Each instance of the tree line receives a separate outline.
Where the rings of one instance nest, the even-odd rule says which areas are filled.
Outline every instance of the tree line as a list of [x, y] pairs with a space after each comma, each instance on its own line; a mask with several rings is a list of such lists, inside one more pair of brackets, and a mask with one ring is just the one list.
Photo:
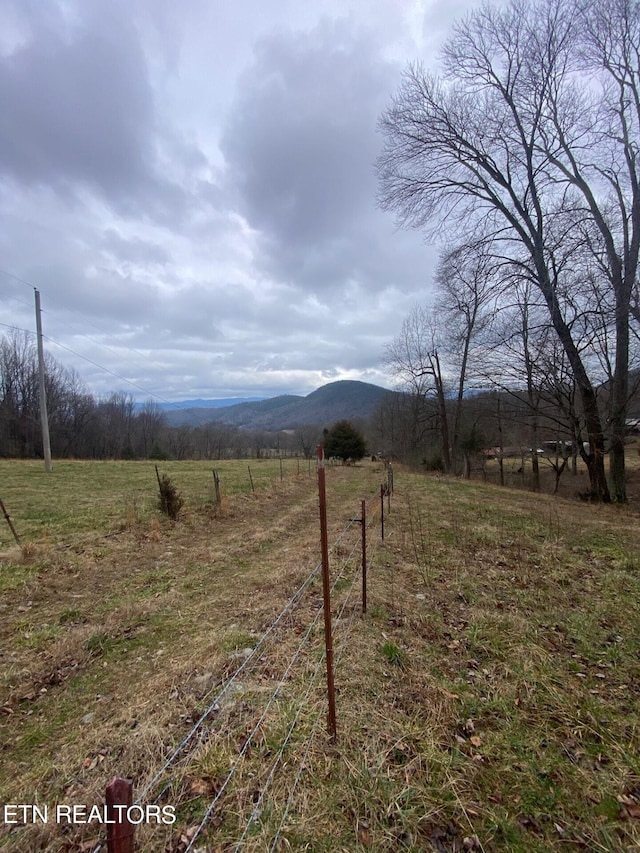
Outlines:
[[[139, 406], [130, 394], [115, 392], [101, 399], [91, 394], [77, 373], [59, 364], [49, 353], [45, 353], [45, 381], [51, 449], [53, 458], [116, 459], [192, 459], [259, 458], [271, 455], [297, 455], [309, 458], [315, 456], [317, 444], [323, 439], [323, 425], [307, 425], [284, 431], [246, 430], [216, 422], [205, 422], [197, 426], [168, 426], [157, 403], [150, 399]], [[40, 414], [38, 357], [34, 335], [16, 330], [11, 330], [0, 338], [0, 456], [14, 458], [43, 458]]]
[[[625, 438], [640, 329], [640, 296], [637, 279], [640, 244], [640, 4], [634, 0], [513, 0], [501, 7], [484, 6], [456, 25], [443, 50], [440, 74], [431, 74], [417, 63], [406, 70], [400, 88], [379, 122], [386, 141], [378, 163], [381, 206], [396, 213], [401, 224], [440, 238], [444, 246], [436, 278], [437, 298], [429, 308], [416, 308], [386, 353], [387, 361], [413, 394], [416, 434], [423, 428], [425, 399], [437, 413], [442, 463], [446, 470], [456, 470], [463, 452], [462, 416], [470, 387], [518, 394], [519, 403], [528, 406], [533, 446], [542, 424], [550, 418], [578, 451], [588, 469], [591, 497], [603, 501], [626, 501]], [[605, 467], [605, 453], [609, 455], [609, 479]]]

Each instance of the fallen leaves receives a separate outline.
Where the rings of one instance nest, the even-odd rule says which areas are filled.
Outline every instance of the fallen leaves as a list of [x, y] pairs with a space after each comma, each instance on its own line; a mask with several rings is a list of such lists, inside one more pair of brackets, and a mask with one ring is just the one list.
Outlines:
[[440, 692], [447, 698], [453, 700], [458, 700], [460, 699], [459, 695], [451, 692], [444, 688], [440, 688]]
[[640, 819], [640, 805], [635, 797], [630, 796], [626, 794], [616, 796], [618, 797], [616, 798], [621, 805], [620, 814], [620, 819], [625, 820]]
[[85, 758], [83, 762], [83, 769], [89, 771], [93, 770], [106, 759], [104, 753], [99, 753], [92, 757], [90, 756]]

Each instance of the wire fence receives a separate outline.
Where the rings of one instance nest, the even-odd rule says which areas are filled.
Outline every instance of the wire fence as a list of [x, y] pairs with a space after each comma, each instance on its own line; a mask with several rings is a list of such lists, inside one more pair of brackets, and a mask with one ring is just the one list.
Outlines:
[[[261, 726], [287, 678], [308, 643], [323, 613], [320, 606], [268, 699], [263, 711], [246, 740], [240, 752], [191, 837], [184, 853], [191, 853], [195, 848], [195, 844], [213, 813]], [[312, 692], [320, 678], [325, 657], [324, 648], [316, 661], [315, 667], [295, 713], [263, 783], [258, 797], [234, 849], [239, 852], [252, 827], [261, 813], [263, 803], [284, 754]], [[360, 542], [356, 540], [347, 554], [343, 557], [331, 586], [331, 592], [334, 593], [355, 555], [359, 555]], [[336, 632], [340, 629], [344, 614], [360, 578], [361, 565], [354, 574], [348, 591], [334, 621]], [[271, 849], [275, 849], [301, 776], [303, 763], [296, 778]], [[330, 553], [335, 553], [348, 534], [361, 520], [352, 517], [330, 547]], [[358, 611], [354, 606], [341, 641], [336, 667], [345, 649], [355, 617]], [[317, 730], [322, 714], [322, 706], [316, 716], [312, 731], [307, 740], [306, 755]], [[369, 505], [378, 505], [378, 493], [369, 499]], [[376, 520], [375, 513], [370, 513], [368, 526], [372, 526]], [[320, 564], [314, 571], [313, 576], [320, 572]]]
[[[315, 630], [323, 614], [322, 602], [308, 602], [316, 611], [271, 689], [259, 708], [253, 709], [256, 717], [234, 760], [223, 778], [216, 782], [216, 790], [200, 819], [190, 830], [185, 853], [194, 853], [196, 845], [223, 799], [269, 714], [305, 653], [310, 663], [311, 674], [304, 679], [304, 688], [296, 704], [294, 713], [268, 766], [263, 768], [264, 776], [258, 795], [244, 824], [234, 849], [241, 852], [252, 829], [259, 820], [269, 793], [304, 711], [310, 713], [312, 724], [306, 740], [299, 744], [304, 751], [269, 850], [275, 850], [284, 831], [322, 716], [323, 702], [313, 694], [318, 691], [326, 652], [320, 645], [321, 632]], [[176, 782], [169, 773], [179, 767], [188, 767], [214, 732], [208, 723], [220, 707], [225, 697], [242, 678], [244, 683], [265, 657], [269, 644], [276, 641], [287, 618], [307, 597], [322, 569], [321, 561], [309, 572], [249, 654], [230, 676], [210, 689], [204, 698], [206, 707], [188, 732], [140, 791], [134, 804], [139, 806], [143, 801], [156, 803], [164, 798]], [[384, 513], [384, 505], [377, 492], [362, 504], [367, 511], [364, 517], [349, 519], [328, 550], [336, 558], [330, 590], [333, 595], [344, 580], [351, 581], [334, 617], [335, 636], [339, 638], [338, 653], [333, 667], [337, 669], [347, 647], [356, 616], [360, 613], [354, 594], [363, 569], [361, 561], [353, 571], [353, 559], [360, 555], [361, 539], [347, 543], [348, 534], [364, 522], [365, 530], [373, 527]], [[93, 852], [100, 850], [100, 844]]]

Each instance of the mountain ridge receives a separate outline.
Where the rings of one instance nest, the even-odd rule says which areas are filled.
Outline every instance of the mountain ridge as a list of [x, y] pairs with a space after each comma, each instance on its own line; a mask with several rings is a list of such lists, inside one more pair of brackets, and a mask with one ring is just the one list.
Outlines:
[[220, 423], [245, 429], [284, 430], [312, 424], [328, 424], [341, 419], [369, 418], [385, 396], [394, 393], [387, 389], [373, 384], [354, 380], [339, 380], [320, 387], [304, 397], [287, 394], [260, 400], [250, 400], [227, 406], [214, 408], [195, 407], [163, 412], [166, 423], [171, 426], [188, 425], [201, 425], [205, 422]]

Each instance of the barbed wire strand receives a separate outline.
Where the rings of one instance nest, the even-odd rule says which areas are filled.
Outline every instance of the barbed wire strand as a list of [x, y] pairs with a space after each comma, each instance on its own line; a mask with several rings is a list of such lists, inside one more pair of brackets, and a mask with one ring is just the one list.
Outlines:
[[320, 608], [307, 630], [295, 653], [285, 669], [274, 690], [271, 694], [261, 715], [248, 736], [237, 758], [219, 790], [207, 809], [202, 820], [191, 839], [185, 853], [191, 851], [194, 843], [221, 797], [247, 751], [249, 746], [260, 727], [273, 703], [278, 696], [285, 682], [288, 675], [298, 658], [322, 612]]
[[[321, 568], [319, 563], [310, 574], [256, 646], [251, 654], [237, 669], [206, 710], [196, 722], [190, 731], [156, 774], [143, 790], [136, 800], [136, 804], [140, 803], [166, 771], [171, 766], [175, 763], [207, 719], [219, 705], [219, 701], [242, 673], [249, 674], [255, 667], [260, 659], [265, 642], [283, 618], [292, 610]], [[291, 664], [297, 659], [311, 632], [323, 611], [319, 609], [303, 637], [285, 674], [289, 671]], [[332, 587], [332, 592], [342, 577], [356, 546], [355, 545], [334, 581]], [[156, 798], [155, 803], [166, 792], [168, 785]], [[253, 666], [249, 669], [248, 663], [255, 658]], [[260, 649], [260, 656], [255, 655]]]
[[305, 707], [305, 704], [320, 675], [322, 665], [325, 659], [325, 651], [323, 649], [309, 682], [308, 688], [300, 702], [297, 712], [286, 733], [285, 738], [273, 762], [269, 773], [263, 785], [259, 797], [249, 818], [246, 824], [242, 835], [236, 844], [235, 850], [239, 851], [243, 842], [247, 835], [252, 824], [260, 815], [262, 803], [271, 783], [300, 717]]
[[[317, 622], [322, 611], [319, 610], [311, 624], [309, 625], [305, 634], [302, 638], [294, 655], [293, 662], [297, 659], [303, 647], [309, 639], [311, 633]], [[278, 682], [278, 683], [271, 698], [280, 691], [290, 667], [289, 666]], [[197, 748], [199, 744], [195, 744], [191, 750], [183, 757], [188, 760], [193, 753]], [[154, 802], [158, 801], [170, 786], [169, 783], [156, 798]], [[250, 673], [254, 667], [245, 673], [245, 675]], [[236, 761], [236, 763], [239, 761], [240, 757]]]
[[[301, 700], [296, 714], [288, 730], [283, 743], [273, 763], [268, 776], [262, 788], [259, 798], [245, 827], [242, 836], [236, 844], [236, 851], [240, 849], [240, 845], [246, 837], [251, 825], [259, 815], [261, 804], [275, 774], [277, 768], [310, 693], [320, 672], [320, 668], [325, 658], [325, 651], [323, 648], [321, 656], [317, 663], [306, 692]], [[343, 614], [359, 576], [359, 570], [355, 575], [348, 593], [336, 618], [334, 625], [337, 630]], [[353, 554], [354, 548], [349, 556]], [[353, 616], [350, 625], [353, 620]]]
[[[304, 647], [308, 641], [312, 631], [324, 611], [320, 607], [289, 662], [278, 684], [268, 700], [265, 709], [249, 735], [238, 756], [219, 790], [207, 809], [202, 820], [198, 826], [185, 851], [187, 853], [193, 849], [193, 845], [221, 797], [229, 782], [235, 774], [241, 760], [245, 755], [249, 745], [282, 687], [288, 674], [294, 666]], [[349, 561], [347, 561], [333, 583], [331, 588], [332, 592], [340, 580]], [[353, 547], [351, 554], [352, 555], [357, 546]], [[351, 590], [356, 582], [353, 581]]]
[[228, 680], [193, 726], [189, 732], [140, 794], [136, 800], [136, 804], [143, 800], [159, 779], [176, 760], [178, 756], [185, 748], [205, 721], [212, 713], [231, 686], [244, 671], [248, 669], [249, 664], [262, 650], [268, 639], [282, 620], [296, 605], [315, 576], [320, 570], [322, 564], [318, 564], [308, 576], [288, 602], [254, 648], [251, 655], [245, 659]]
[[[308, 737], [305, 751], [299, 764], [299, 768], [295, 778], [279, 825], [269, 850], [270, 852], [276, 850], [277, 845], [289, 812], [292, 802], [303, 772], [306, 766], [307, 758], [317, 729], [320, 722], [322, 707], [317, 715], [315, 722]], [[347, 628], [336, 658], [336, 669], [341, 660], [349, 638], [357, 610], [354, 608]], [[343, 605], [340, 615], [344, 610], [361, 572], [357, 572], [351, 587]], [[341, 614], [337, 621], [339, 624]]]

